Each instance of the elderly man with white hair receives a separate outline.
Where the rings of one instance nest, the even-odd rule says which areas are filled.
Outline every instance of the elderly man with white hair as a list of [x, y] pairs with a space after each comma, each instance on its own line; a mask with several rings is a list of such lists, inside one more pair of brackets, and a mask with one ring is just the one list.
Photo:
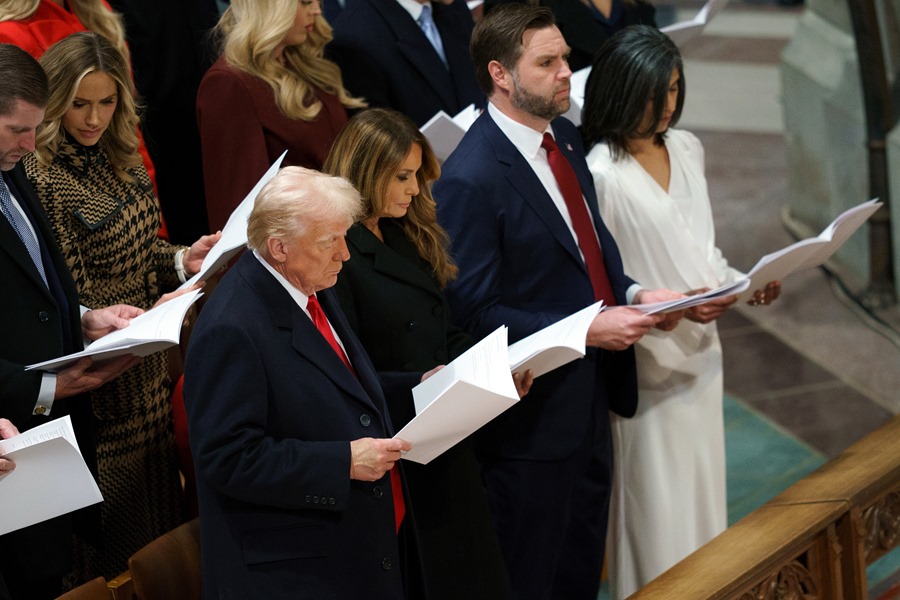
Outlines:
[[[399, 458], [410, 444], [394, 439], [379, 378], [330, 290], [349, 255], [344, 234], [361, 212], [360, 195], [347, 180], [298, 167], [282, 169], [259, 193], [248, 223], [248, 250], [225, 275], [200, 315], [190, 343], [185, 369], [185, 399], [198, 482], [204, 597], [209, 598], [351, 598], [396, 599], [418, 597], [418, 568], [412, 551], [410, 515], [404, 506]], [[418, 374], [396, 374], [387, 385], [411, 387], [420, 380]]]

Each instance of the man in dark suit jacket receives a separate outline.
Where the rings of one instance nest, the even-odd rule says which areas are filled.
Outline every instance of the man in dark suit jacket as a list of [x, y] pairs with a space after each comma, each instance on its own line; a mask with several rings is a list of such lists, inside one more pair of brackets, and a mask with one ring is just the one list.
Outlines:
[[[372, 365], [344, 317], [332, 289], [343, 261], [349, 258], [344, 235], [362, 208], [359, 194], [346, 180], [298, 167], [286, 167], [261, 190], [248, 221], [249, 251], [226, 273], [202, 311], [192, 335], [185, 367], [185, 398], [198, 487], [204, 591], [206, 598], [353, 598], [398, 599], [420, 597], [414, 556], [408, 553], [410, 513], [396, 530], [402, 495], [397, 461], [410, 444], [394, 438], [382, 391]], [[396, 374], [394, 384], [408, 389], [420, 380], [418, 374]]]
[[[473, 21], [465, 0], [445, 0], [433, 2], [410, 0], [352, 0], [341, 12], [334, 24], [334, 40], [326, 46], [326, 53], [341, 67], [344, 84], [352, 94], [364, 97], [370, 105], [392, 108], [409, 116], [418, 126], [422, 126], [441, 109], [452, 117], [471, 103], [483, 108], [486, 98], [476, 82], [469, 51]], [[446, 60], [446, 65], [415, 20], [425, 3], [431, 5], [435, 25], [439, 31]]]
[[[84, 393], [112, 379], [136, 362], [128, 356], [93, 366], [89, 358], [55, 374], [24, 370], [26, 365], [82, 350], [82, 335], [95, 339], [115, 328], [127, 326], [127, 319], [143, 311], [132, 307], [118, 306], [81, 313], [74, 281], [57, 246], [45, 214], [18, 160], [34, 149], [35, 129], [42, 121], [48, 98], [48, 81], [39, 64], [24, 51], [12, 45], [0, 44], [0, 155], [1, 192], [10, 194], [11, 205], [0, 213], [0, 280], [5, 288], [0, 296], [0, 325], [4, 341], [0, 349], [0, 413], [23, 431], [70, 413], [82, 453], [89, 465], [95, 464], [90, 398]], [[85, 512], [63, 516], [0, 536], [0, 579], [5, 579], [13, 599], [55, 598], [61, 593], [62, 578], [72, 567], [72, 530], [75, 516], [84, 517]], [[9, 219], [16, 218], [23, 235], [31, 236], [39, 249], [37, 254], [44, 276]], [[7, 216], [7, 210], [16, 211], [16, 216]]]
[[[446, 289], [453, 314], [477, 338], [507, 324], [511, 343], [589, 305], [602, 295], [592, 282], [572, 226], [575, 215], [571, 215], [542, 145], [548, 133], [573, 169], [590, 222], [586, 229], [597, 237], [613, 297], [605, 299], [607, 305], [660, 300], [674, 295], [666, 290], [644, 291], [624, 274], [617, 246], [600, 218], [594, 187], [577, 133], [572, 123], [557, 117], [567, 111], [570, 71], [566, 62], [567, 46], [548, 9], [510, 3], [494, 9], [475, 27], [471, 49], [480, 84], [489, 96], [488, 110], [475, 122], [446, 163], [435, 189], [439, 219], [450, 234], [460, 276]], [[611, 476], [609, 408], [630, 417], [636, 405], [635, 367], [631, 345], [653, 326], [673, 327], [677, 320], [644, 315], [635, 309], [619, 305], [596, 316], [588, 332], [586, 357], [537, 378], [528, 396], [482, 429], [476, 439], [484, 478], [516, 598], [594, 600], [597, 595], [602, 567]]]

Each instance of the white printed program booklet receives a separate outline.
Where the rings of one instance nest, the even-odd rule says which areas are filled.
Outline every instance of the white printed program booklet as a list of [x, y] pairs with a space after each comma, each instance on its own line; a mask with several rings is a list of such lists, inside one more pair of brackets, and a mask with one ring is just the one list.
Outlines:
[[132, 319], [127, 327], [112, 332], [90, 344], [85, 350], [61, 357], [27, 366], [26, 370], [41, 370], [54, 372], [62, 369], [85, 357], [91, 357], [95, 362], [128, 354], [141, 357], [166, 349], [179, 343], [184, 318], [191, 305], [202, 295], [202, 291], [197, 289], [170, 300]]
[[0, 441], [0, 453], [15, 462], [17, 468], [0, 478], [0, 536], [5, 534], [76, 510], [103, 501], [101, 493], [82, 456], [75, 438], [70, 417], [66, 416], [48, 422], [11, 438]]
[[249, 216], [252, 211], [256, 198], [264, 185], [276, 175], [287, 152], [286, 150], [270, 167], [245, 198], [235, 209], [231, 214], [222, 231], [222, 236], [209, 252], [202, 263], [200, 271], [181, 285], [178, 289], [184, 289], [202, 280], [206, 280], [220, 269], [228, 264], [232, 257], [244, 248], [247, 243], [247, 224]]
[[699, 36], [703, 31], [707, 25], [727, 4], [728, 0], [708, 0], [694, 18], [663, 27], [659, 30], [667, 35], [680, 48], [689, 41]]
[[588, 329], [596, 316], [603, 308], [602, 300], [535, 333], [518, 341], [509, 347], [510, 367], [512, 372], [523, 372], [531, 368], [533, 377], [536, 378], [567, 363], [584, 357], [586, 352], [586, 337]]
[[826, 262], [873, 213], [882, 205], [877, 199], [873, 199], [846, 210], [840, 215], [816, 237], [804, 239], [775, 252], [763, 256], [747, 275], [751, 280], [751, 290], [764, 288], [768, 282], [781, 280], [791, 273], [820, 266]]
[[412, 449], [403, 455], [404, 459], [422, 464], [426, 464], [468, 436], [517, 402], [519, 398], [511, 373], [507, 342], [507, 327], [500, 327], [435, 374], [412, 389], [417, 415], [393, 437], [412, 443]]
[[471, 103], [456, 115], [452, 117], [442, 110], [439, 111], [419, 129], [429, 141], [436, 156], [440, 162], [444, 162], [456, 148], [466, 132], [481, 112]]

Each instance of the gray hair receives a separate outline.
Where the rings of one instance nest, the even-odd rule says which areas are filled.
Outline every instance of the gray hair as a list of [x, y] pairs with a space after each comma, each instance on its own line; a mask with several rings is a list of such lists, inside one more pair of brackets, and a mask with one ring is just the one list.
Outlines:
[[271, 238], [290, 240], [301, 236], [316, 225], [345, 221], [352, 224], [364, 213], [364, 206], [360, 195], [351, 183], [345, 179], [302, 167], [290, 166], [281, 169], [262, 189], [256, 199], [248, 221], [248, 246], [262, 255], [268, 257], [267, 241]]

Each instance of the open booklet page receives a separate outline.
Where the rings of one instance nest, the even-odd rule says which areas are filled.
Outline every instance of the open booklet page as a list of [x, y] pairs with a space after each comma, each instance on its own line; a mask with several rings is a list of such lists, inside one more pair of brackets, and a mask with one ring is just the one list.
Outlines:
[[185, 315], [192, 304], [203, 294], [199, 289], [181, 295], [158, 306], [132, 319], [127, 327], [112, 332], [90, 344], [85, 350], [65, 356], [27, 366], [26, 370], [38, 369], [48, 371], [57, 371], [70, 365], [83, 357], [91, 357], [97, 361], [127, 354], [138, 356], [145, 356], [178, 344]]
[[534, 378], [544, 374], [574, 360], [584, 357], [586, 350], [586, 337], [588, 329], [596, 316], [602, 309], [602, 300], [574, 314], [569, 316], [509, 346], [510, 368], [512, 372], [523, 372], [530, 369]]
[[706, 26], [726, 5], [728, 0], [708, 0], [695, 17], [689, 20], [678, 22], [661, 28], [660, 31], [667, 34], [672, 41], [680, 48], [689, 41], [700, 35]]
[[519, 398], [510, 371], [506, 327], [501, 327], [483, 339], [452, 362], [413, 389], [413, 394], [417, 416], [393, 436], [412, 443], [412, 449], [403, 455], [404, 459], [422, 464], [426, 464], [468, 436], [517, 402]]
[[48, 422], [11, 438], [0, 441], [0, 453], [16, 463], [16, 469], [0, 478], [0, 535], [53, 518], [101, 501], [102, 495], [80, 453], [69, 415]]
[[234, 210], [222, 230], [222, 236], [205, 258], [199, 271], [178, 288], [187, 288], [199, 281], [206, 279], [228, 264], [232, 257], [244, 248], [247, 242], [247, 222], [257, 196], [264, 185], [276, 175], [287, 152], [286, 150], [270, 167], [245, 198]]
[[760, 289], [771, 281], [779, 281], [794, 272], [821, 266], [838, 250], [881, 205], [877, 199], [873, 199], [846, 210], [840, 215], [816, 237], [804, 239], [761, 258], [748, 274], [751, 280], [751, 289]]

